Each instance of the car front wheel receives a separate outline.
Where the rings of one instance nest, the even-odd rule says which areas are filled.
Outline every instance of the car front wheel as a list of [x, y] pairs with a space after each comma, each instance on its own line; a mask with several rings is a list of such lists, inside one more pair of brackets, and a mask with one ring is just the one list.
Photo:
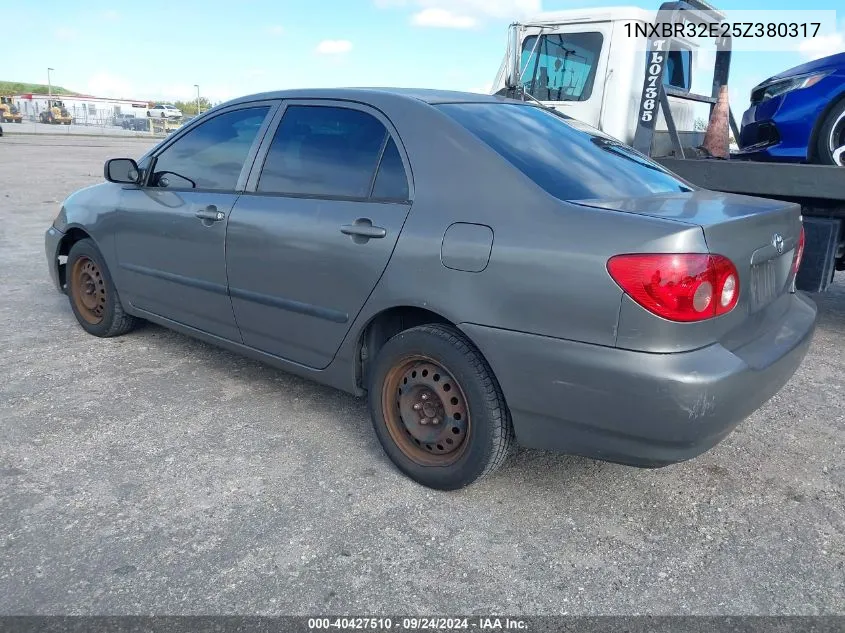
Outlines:
[[112, 337], [124, 334], [135, 328], [139, 319], [125, 313], [104, 260], [95, 243], [90, 239], [84, 239], [77, 242], [71, 247], [66, 264], [67, 292], [72, 310], [81, 327], [90, 334], [100, 337]]
[[845, 166], [845, 99], [842, 99], [826, 116], [819, 132], [817, 148], [817, 154], [821, 163], [832, 165]]
[[437, 324], [411, 328], [399, 333], [386, 342], [377, 355], [370, 378], [368, 397], [374, 429], [387, 455], [402, 472], [420, 484], [434, 489], [453, 490], [464, 487], [497, 470], [513, 452], [514, 436], [509, 412], [497, 381], [487, 362], [467, 338], [453, 327]]

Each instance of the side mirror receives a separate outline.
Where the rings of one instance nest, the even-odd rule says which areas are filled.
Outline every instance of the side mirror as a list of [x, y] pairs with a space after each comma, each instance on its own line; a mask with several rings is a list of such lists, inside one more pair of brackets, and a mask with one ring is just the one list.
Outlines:
[[520, 37], [521, 31], [519, 23], [513, 23], [509, 26], [508, 33], [508, 40], [507, 53], [505, 63], [505, 87], [510, 90], [514, 90], [519, 86], [521, 78], [520, 65]]
[[107, 160], [104, 167], [104, 176], [107, 181], [122, 184], [138, 184], [140, 179], [140, 172], [137, 164], [133, 159], [123, 158]]

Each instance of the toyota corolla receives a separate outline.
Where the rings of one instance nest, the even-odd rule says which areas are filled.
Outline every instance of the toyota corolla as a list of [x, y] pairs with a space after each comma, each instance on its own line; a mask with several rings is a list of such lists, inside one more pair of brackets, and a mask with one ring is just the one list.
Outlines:
[[815, 330], [816, 306], [793, 287], [804, 244], [800, 208], [793, 204], [700, 190], [615, 140], [538, 105], [473, 94], [432, 91], [351, 89], [273, 92], [236, 99], [202, 114], [138, 159], [112, 158], [104, 167], [106, 182], [78, 191], [65, 200], [45, 239], [49, 272], [84, 331], [101, 338], [124, 334], [145, 319], [368, 399], [374, 430], [387, 454], [404, 474], [433, 489], [457, 489], [497, 469], [517, 445], [564, 452], [643, 467], [658, 467], [694, 457], [711, 448], [782, 388], [802, 361]]

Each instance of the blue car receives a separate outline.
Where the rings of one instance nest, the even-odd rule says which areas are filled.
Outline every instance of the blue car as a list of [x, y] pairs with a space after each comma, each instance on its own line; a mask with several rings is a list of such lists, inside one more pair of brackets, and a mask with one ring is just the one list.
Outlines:
[[751, 105], [743, 115], [740, 136], [738, 158], [767, 161], [797, 162], [845, 165], [845, 53], [839, 53], [795, 67], [765, 80], [751, 91]]

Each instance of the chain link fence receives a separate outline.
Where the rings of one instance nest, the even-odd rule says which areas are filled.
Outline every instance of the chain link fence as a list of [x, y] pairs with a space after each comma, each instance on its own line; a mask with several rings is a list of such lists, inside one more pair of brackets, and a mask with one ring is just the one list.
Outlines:
[[61, 117], [53, 122], [45, 122], [46, 115], [49, 110], [46, 100], [19, 101], [19, 109], [23, 119], [19, 122], [2, 122], [4, 133], [53, 134], [121, 136], [132, 136], [156, 138], [163, 138], [180, 127], [192, 117], [188, 117], [176, 120], [148, 116], [144, 108], [133, 108], [131, 113], [121, 112], [121, 107], [109, 104], [76, 103], [56, 95], [55, 99], [62, 101], [64, 109], [70, 117], [70, 122], [63, 122]]

